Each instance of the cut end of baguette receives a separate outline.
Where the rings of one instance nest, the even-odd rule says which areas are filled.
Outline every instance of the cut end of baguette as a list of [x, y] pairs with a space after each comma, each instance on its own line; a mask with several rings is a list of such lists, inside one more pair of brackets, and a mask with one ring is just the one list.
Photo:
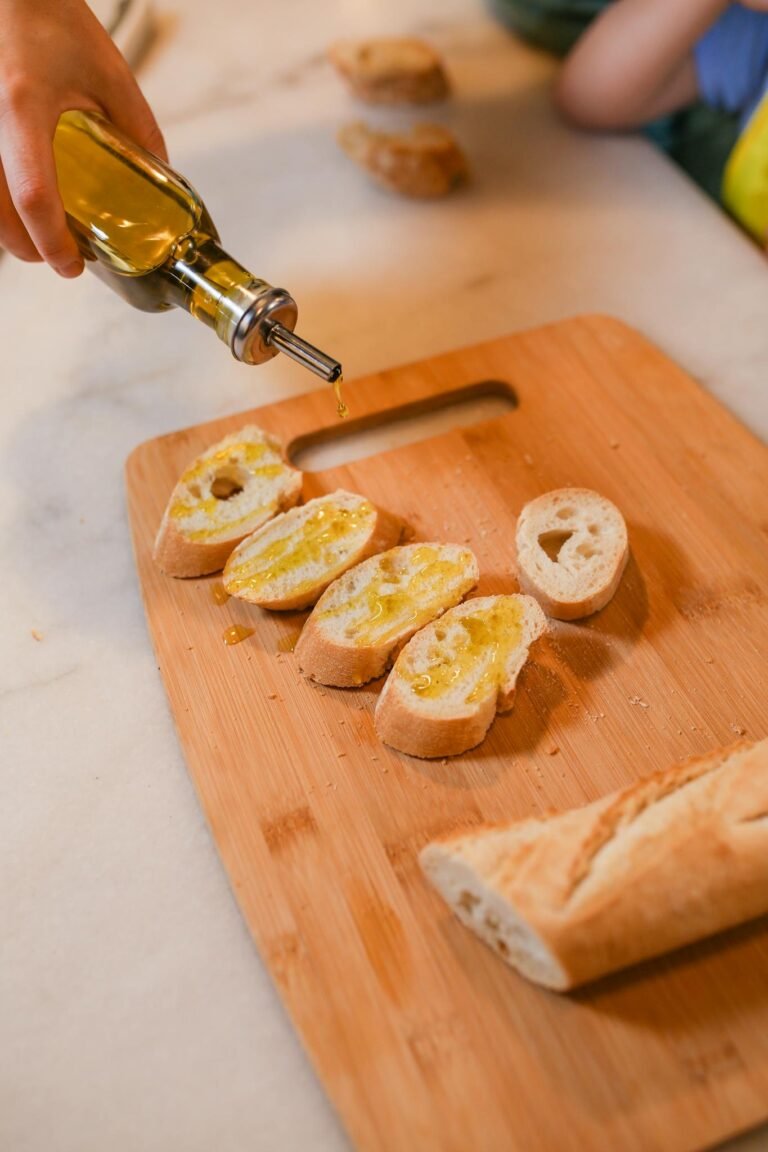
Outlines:
[[466, 751], [482, 741], [498, 712], [511, 710], [517, 678], [527, 659], [530, 646], [546, 629], [545, 617], [536, 601], [524, 595], [477, 597], [449, 610], [445, 615], [416, 634], [401, 651], [379, 699], [375, 716], [376, 731], [384, 742], [402, 752], [424, 758], [445, 757]]
[[492, 829], [428, 844], [421, 852], [419, 862], [424, 873], [461, 922], [487, 944], [506, 962], [531, 981], [555, 991], [566, 991], [570, 985], [568, 976], [533, 928], [503, 896], [494, 882], [494, 877], [527, 838], [534, 839], [542, 823], [533, 819], [509, 829]]
[[295, 505], [301, 494], [302, 474], [285, 462], [280, 441], [254, 426], [246, 426], [213, 445], [186, 469], [174, 489], [163, 517], [154, 546], [153, 558], [164, 573], [177, 577], [196, 577], [219, 571], [236, 545], [278, 513]]
[[468, 177], [469, 169], [464, 152], [450, 132], [438, 125], [425, 124], [417, 125], [407, 134], [393, 134], [373, 130], [363, 123], [353, 123], [342, 128], [338, 135], [339, 144], [346, 154], [369, 174], [377, 183], [399, 194], [415, 198], [438, 198], [448, 194]]
[[519, 578], [522, 589], [537, 599], [549, 616], [562, 620], [578, 619], [596, 612], [608, 603], [616, 591], [627, 563], [629, 552], [626, 524], [620, 512], [611, 501], [589, 489], [563, 488], [538, 497], [523, 507], [517, 522], [516, 537]]
[[356, 566], [331, 584], [318, 602], [306, 623], [295, 649], [300, 669], [306, 676], [320, 683], [338, 687], [358, 686], [383, 674], [397, 649], [417, 631], [463, 599], [478, 581], [479, 571], [476, 559], [469, 549], [457, 545], [434, 543], [420, 543], [393, 548]]
[[360, 495], [337, 489], [334, 493], [312, 500], [277, 517], [243, 541], [231, 555], [224, 569], [223, 584], [230, 595], [273, 610], [297, 610], [314, 604], [331, 582], [360, 561], [396, 543], [402, 528], [400, 521], [376, 507]]
[[328, 50], [328, 58], [356, 97], [370, 104], [426, 104], [444, 99], [449, 94], [449, 83], [440, 57], [426, 42], [415, 38], [381, 37], [357, 41], [345, 40], [334, 43]]

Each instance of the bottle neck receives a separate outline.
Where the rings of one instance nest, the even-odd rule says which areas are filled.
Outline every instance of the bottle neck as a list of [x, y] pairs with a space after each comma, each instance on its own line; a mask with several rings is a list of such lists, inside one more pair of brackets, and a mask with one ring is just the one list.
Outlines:
[[288, 292], [273, 287], [263, 280], [255, 277], [219, 246], [217, 239], [205, 233], [192, 233], [178, 242], [162, 269], [169, 291], [169, 302], [184, 309], [215, 331], [221, 340], [229, 346], [235, 358], [249, 364], [258, 364], [274, 356], [278, 350], [269, 341], [271, 327], [276, 323], [292, 330], [296, 324], [297, 308]]

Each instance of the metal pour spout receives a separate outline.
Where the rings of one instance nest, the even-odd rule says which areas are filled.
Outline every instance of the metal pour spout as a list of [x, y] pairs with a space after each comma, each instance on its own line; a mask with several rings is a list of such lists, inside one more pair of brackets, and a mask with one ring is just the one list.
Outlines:
[[342, 365], [338, 362], [298, 336], [292, 331], [279, 323], [273, 321], [265, 334], [266, 345], [272, 345], [329, 383], [334, 383], [342, 377]]

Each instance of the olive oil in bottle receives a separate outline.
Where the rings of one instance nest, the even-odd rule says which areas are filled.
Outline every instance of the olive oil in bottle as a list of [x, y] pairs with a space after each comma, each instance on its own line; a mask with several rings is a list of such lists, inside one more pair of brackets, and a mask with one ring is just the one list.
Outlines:
[[70, 227], [90, 269], [134, 307], [151, 312], [181, 307], [215, 331], [239, 361], [256, 365], [282, 351], [331, 383], [341, 379], [341, 365], [294, 334], [298, 308], [289, 293], [255, 277], [221, 248], [216, 228], [195, 189], [166, 164], [134, 143], [112, 124], [92, 113], [70, 111], [61, 116], [54, 138], [54, 152], [60, 191]]

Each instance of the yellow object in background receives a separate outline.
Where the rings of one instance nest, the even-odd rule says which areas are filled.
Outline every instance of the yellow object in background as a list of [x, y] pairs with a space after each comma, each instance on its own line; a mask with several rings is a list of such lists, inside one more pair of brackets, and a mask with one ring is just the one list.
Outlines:
[[739, 223], [764, 247], [768, 244], [768, 96], [765, 96], [751, 117], [728, 159], [723, 178], [722, 194], [723, 204]]

